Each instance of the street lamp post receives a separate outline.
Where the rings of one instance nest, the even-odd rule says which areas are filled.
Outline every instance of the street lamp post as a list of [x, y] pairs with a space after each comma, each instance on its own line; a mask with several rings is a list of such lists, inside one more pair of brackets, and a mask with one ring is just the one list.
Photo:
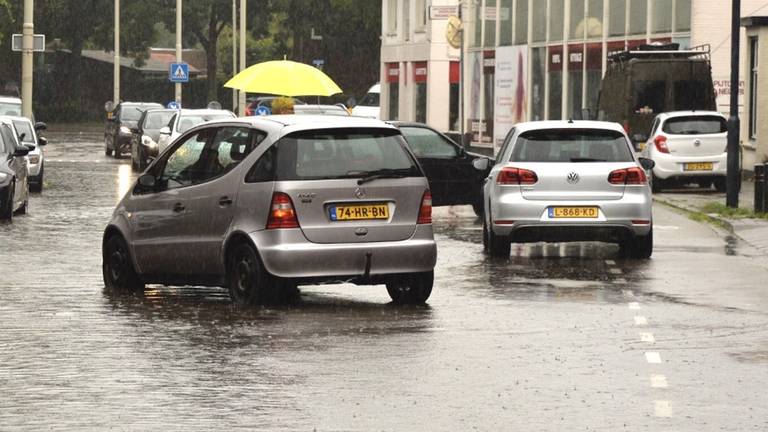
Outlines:
[[[237, 0], [232, 0], [232, 76], [236, 75], [238, 71], [237, 62]], [[237, 89], [232, 88], [232, 107], [233, 113], [236, 109], [238, 96]]]
[[114, 42], [113, 89], [113, 102], [116, 106], [120, 100], [120, 0], [115, 0], [114, 5]]
[[[176, 0], [176, 42], [175, 46], [176, 62], [181, 64], [182, 60], [182, 0]], [[182, 85], [180, 81], [175, 84], [175, 100], [181, 107], [182, 97]]]
[[[246, 0], [240, 0], [240, 56], [239, 60], [240, 64], [240, 71], [244, 70], [246, 66]], [[239, 97], [238, 112], [241, 117], [245, 115], [246, 91], [239, 91]]]
[[738, 113], [739, 75], [740, 24], [740, 0], [732, 0], [731, 43], [731, 71], [730, 94], [730, 115], [727, 123], [728, 127], [727, 156], [726, 206], [733, 208], [738, 208], [740, 181], [740, 146], [739, 142], [740, 124]]
[[24, 0], [22, 40], [22, 115], [28, 118], [32, 119], [32, 101], [33, 79], [33, 58], [34, 52], [33, 48], [34, 40], [33, 9], [33, 0]]

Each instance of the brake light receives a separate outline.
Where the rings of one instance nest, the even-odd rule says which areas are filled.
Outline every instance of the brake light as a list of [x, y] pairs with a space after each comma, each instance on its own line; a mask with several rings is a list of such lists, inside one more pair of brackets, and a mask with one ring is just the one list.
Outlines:
[[670, 153], [669, 149], [667, 145], [667, 137], [663, 135], [658, 135], [660, 136], [655, 137], [654, 142], [655, 145], [657, 150], [662, 153], [666, 153], [668, 154]]
[[627, 135], [631, 135], [631, 129], [630, 125], [628, 121], [624, 121], [623, 126], [623, 128], [625, 132]]
[[610, 184], [619, 185], [639, 185], [647, 183], [647, 177], [644, 170], [638, 167], [631, 167], [633, 168], [621, 169], [613, 171], [609, 174], [608, 181]]
[[273, 195], [271, 205], [271, 209], [266, 228], [271, 229], [299, 228], [299, 225], [295, 210], [291, 199], [287, 194], [280, 192], [275, 192]]
[[497, 184], [506, 185], [530, 185], [535, 184], [538, 180], [536, 173], [530, 170], [511, 167], [501, 169], [497, 177]]
[[431, 193], [428, 189], [424, 194], [422, 200], [417, 221], [417, 224], [432, 224], [432, 197]]

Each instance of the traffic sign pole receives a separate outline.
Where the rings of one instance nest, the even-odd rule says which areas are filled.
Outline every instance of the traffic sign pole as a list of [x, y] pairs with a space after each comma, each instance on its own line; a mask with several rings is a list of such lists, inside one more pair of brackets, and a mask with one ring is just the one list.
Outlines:
[[[181, 39], [182, 31], [182, 0], [176, 0], [176, 62], [181, 64], [182, 60], [182, 37]], [[182, 99], [182, 87], [181, 82], [176, 82], [175, 87], [175, 101], [181, 105]]]
[[33, 20], [33, 0], [24, 0], [23, 22], [22, 59], [22, 115], [30, 119], [32, 118], [33, 70], [34, 27]]

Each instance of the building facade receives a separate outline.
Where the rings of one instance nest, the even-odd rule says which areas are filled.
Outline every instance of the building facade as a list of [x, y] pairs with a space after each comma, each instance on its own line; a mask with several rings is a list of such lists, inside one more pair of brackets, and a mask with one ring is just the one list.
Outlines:
[[[648, 43], [679, 43], [682, 49], [708, 44], [711, 55], [713, 76], [720, 111], [727, 112], [730, 92], [730, 2], [718, 0], [383, 0], [381, 66], [382, 96], [382, 118], [421, 121], [441, 130], [468, 133], [473, 146], [495, 148], [515, 122], [530, 120], [581, 118], [588, 111], [594, 115], [601, 79], [606, 69], [608, 53]], [[449, 15], [462, 15], [463, 49], [453, 48], [445, 34], [451, 35]], [[749, 16], [766, 6], [763, 0], [742, 0], [742, 16]], [[742, 57], [746, 52], [746, 40], [743, 36]]]

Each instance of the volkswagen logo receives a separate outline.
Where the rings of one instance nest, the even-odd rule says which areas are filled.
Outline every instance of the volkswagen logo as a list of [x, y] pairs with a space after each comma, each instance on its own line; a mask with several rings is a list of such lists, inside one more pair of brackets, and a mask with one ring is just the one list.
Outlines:
[[570, 184], [575, 184], [579, 182], [580, 178], [577, 172], [572, 172], [567, 175], [567, 182]]
[[699, 147], [701, 145], [701, 141], [699, 139], [695, 139], [693, 143], [695, 147]]
[[365, 189], [359, 188], [357, 188], [354, 193], [355, 197], [359, 199], [363, 199], [366, 197], [366, 193]]

